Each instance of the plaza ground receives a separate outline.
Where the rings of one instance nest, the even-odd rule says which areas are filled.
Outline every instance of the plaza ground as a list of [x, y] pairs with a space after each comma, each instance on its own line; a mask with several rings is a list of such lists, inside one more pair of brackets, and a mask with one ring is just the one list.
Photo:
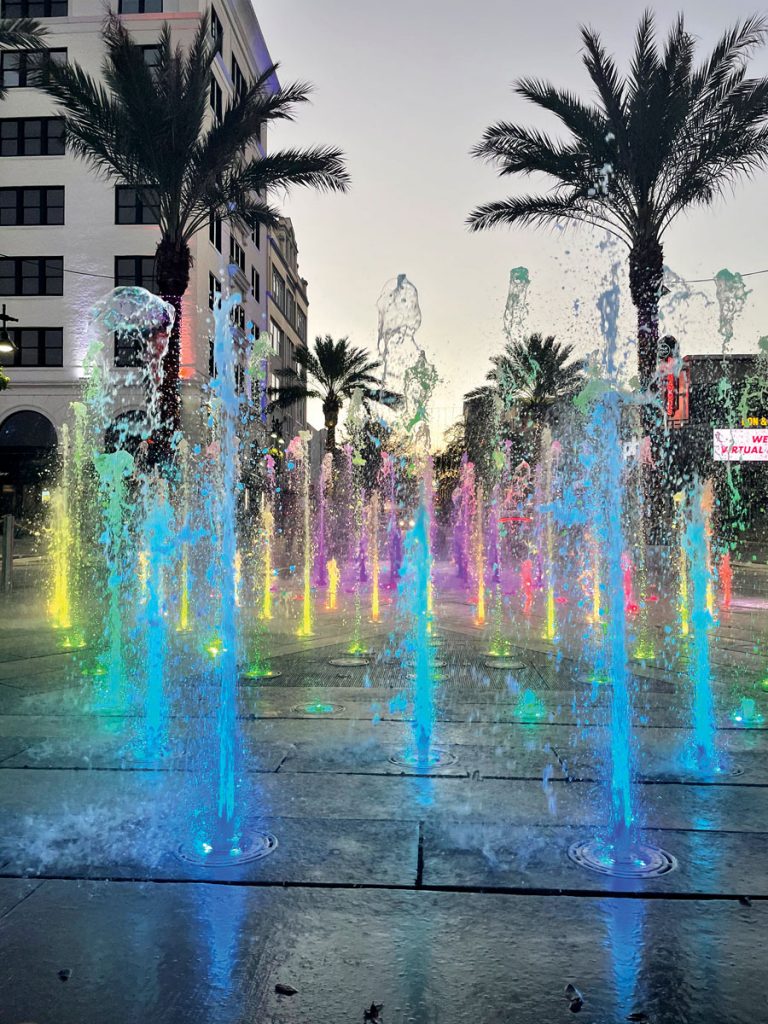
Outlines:
[[[475, 627], [469, 603], [456, 595], [439, 603], [436, 636], [439, 671], [435, 741], [451, 758], [426, 773], [392, 762], [406, 748], [412, 727], [397, 698], [406, 681], [385, 626], [362, 621], [363, 639], [372, 656], [343, 665], [351, 633], [349, 614], [317, 612], [317, 636], [302, 641], [295, 636], [295, 606], [274, 621], [266, 642], [274, 677], [238, 687], [248, 792], [243, 832], [266, 830], [279, 842], [271, 856], [235, 867], [201, 868], [178, 855], [188, 839], [195, 788], [202, 785], [187, 751], [202, 729], [193, 698], [175, 712], [169, 755], [130, 757], [126, 740], [142, 727], [140, 717], [92, 711], [88, 693], [98, 682], [81, 675], [83, 652], [65, 652], [29, 589], [20, 589], [3, 604], [0, 649], [0, 1024], [136, 1024], [358, 1024], [365, 1021], [459, 1024], [646, 1021], [655, 1024], [768, 1020], [768, 996], [763, 977], [768, 924], [768, 766], [765, 728], [742, 728], [731, 717], [745, 695], [768, 717], [768, 693], [757, 685], [768, 669], [768, 576], [759, 567], [735, 572], [733, 604], [712, 634], [720, 749], [728, 769], [712, 781], [697, 779], [680, 766], [690, 739], [690, 668], [685, 644], [676, 644], [651, 664], [630, 663], [635, 688], [638, 814], [647, 838], [677, 859], [676, 870], [641, 882], [588, 872], [567, 858], [570, 844], [597, 834], [607, 821], [606, 765], [610, 686], [592, 686], [584, 623], [573, 620], [555, 645], [543, 641], [538, 617], [509, 627], [508, 667], [488, 657], [490, 630]], [[655, 611], [653, 635], [660, 650], [673, 604]], [[541, 703], [542, 718], [531, 717], [519, 699], [529, 689]], [[304, 704], [332, 704], [333, 714], [307, 714]], [[581, 1005], [565, 998], [568, 983], [579, 989]]]

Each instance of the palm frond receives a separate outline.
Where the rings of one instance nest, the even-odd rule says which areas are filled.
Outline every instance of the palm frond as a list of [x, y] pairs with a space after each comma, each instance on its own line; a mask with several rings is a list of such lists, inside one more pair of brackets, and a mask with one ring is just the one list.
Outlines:
[[30, 18], [0, 18], [0, 49], [38, 49], [44, 42], [44, 38], [48, 33], [47, 28], [37, 20]]

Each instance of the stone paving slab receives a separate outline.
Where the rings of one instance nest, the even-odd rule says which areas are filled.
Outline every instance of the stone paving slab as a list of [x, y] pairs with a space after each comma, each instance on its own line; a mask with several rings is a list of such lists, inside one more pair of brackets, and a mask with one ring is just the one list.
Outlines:
[[645, 840], [663, 848], [679, 860], [676, 870], [658, 877], [639, 880], [608, 877], [582, 868], [570, 861], [566, 853], [571, 843], [593, 838], [582, 829], [556, 826], [549, 829], [508, 826], [495, 822], [491, 824], [453, 824], [427, 823], [424, 828], [424, 884], [450, 887], [467, 886], [475, 888], [630, 893], [673, 893], [768, 897], [768, 880], [763, 866], [768, 833], [737, 833], [650, 829], [643, 832]]
[[[112, 831], [103, 837], [59, 834], [46, 840], [32, 834], [11, 841], [7, 836], [0, 837], [1, 876], [31, 876], [40, 878], [232, 881], [278, 884], [313, 884], [344, 887], [356, 885], [407, 886], [414, 885], [418, 868], [419, 831], [416, 822], [370, 821], [358, 819], [282, 818], [264, 817], [248, 819], [241, 824], [241, 846], [247, 846], [251, 833], [269, 833], [277, 838], [277, 847], [268, 857], [239, 864], [200, 865], [178, 855], [181, 848], [194, 852], [210, 837], [205, 828], [169, 818], [147, 829], [144, 821], [112, 823], [106, 814], [101, 824]], [[86, 815], [82, 829], [92, 829]]]
[[36, 880], [0, 878], [0, 919], [4, 918], [14, 910], [17, 906], [31, 895], [43, 883]]
[[[761, 983], [768, 907], [728, 902], [529, 897], [430, 892], [270, 890], [228, 886], [47, 881], [0, 922], [0, 982], [5, 1020], [54, 1024], [101, 1024], [106, 1014], [111, 1024], [358, 1024], [371, 1003], [380, 1004], [382, 1024], [564, 1024], [575, 1019], [595, 1024], [618, 1024], [632, 1014], [653, 1024], [755, 1024], [765, 1018], [765, 992]], [[568, 983], [575, 985], [585, 1000], [579, 1018], [574, 1017], [563, 994]], [[291, 997], [275, 993], [277, 983], [297, 990]], [[67, 982], [58, 980], [61, 970], [70, 972]]]
[[[65, 769], [126, 770], [194, 771], [200, 767], [193, 753], [178, 752], [165, 754], [143, 751], [127, 741], [125, 735], [107, 739], [97, 736], [74, 738], [58, 738], [25, 742], [21, 752], [0, 761], [0, 769]], [[256, 772], [275, 772], [290, 751], [288, 745], [266, 742], [249, 742], [245, 755], [245, 770]], [[0, 741], [0, 757], [2, 754], [2, 741]]]

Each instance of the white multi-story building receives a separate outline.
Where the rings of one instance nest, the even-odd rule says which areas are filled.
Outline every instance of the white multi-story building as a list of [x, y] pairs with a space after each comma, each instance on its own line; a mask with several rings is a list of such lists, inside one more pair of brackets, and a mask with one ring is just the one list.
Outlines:
[[[308, 302], [307, 282], [300, 274], [298, 266], [298, 249], [292, 223], [289, 218], [281, 218], [279, 225], [269, 231], [268, 263], [269, 301], [268, 317], [271, 345], [275, 360], [269, 383], [273, 388], [281, 384], [276, 369], [282, 365], [299, 371], [295, 359], [296, 348], [307, 343]], [[272, 425], [285, 441], [297, 435], [306, 425], [306, 401], [301, 401], [284, 410], [277, 410], [272, 418]]]
[[[54, 101], [43, 92], [27, 85], [30, 54], [7, 51], [0, 53], [0, 76], [8, 91], [0, 109], [0, 298], [19, 325], [8, 325], [19, 351], [3, 360], [13, 383], [0, 396], [0, 488], [4, 510], [22, 513], [22, 492], [39, 474], [42, 450], [57, 438], [82, 387], [83, 361], [89, 341], [89, 309], [115, 285], [140, 285], [154, 291], [154, 255], [159, 233], [140, 190], [123, 187], [93, 174], [84, 162], [66, 152]], [[183, 302], [181, 349], [182, 420], [184, 428], [194, 436], [205, 417], [206, 387], [211, 372], [210, 311], [216, 291], [231, 289], [244, 295], [238, 319], [268, 332], [269, 240], [265, 228], [246, 235], [231, 224], [214, 222], [192, 240], [192, 278]], [[210, 10], [212, 43], [216, 49], [210, 95], [210, 118], [216, 118], [241, 85], [262, 73], [272, 62], [250, 0], [117, 0], [119, 13], [151, 64], [160, 27], [169, 22], [175, 43], [189, 44], [205, 10]], [[101, 32], [104, 16], [103, 0], [2, 0], [2, 17], [32, 16], [44, 22], [49, 60], [73, 60], [97, 75], [104, 55]], [[115, 344], [115, 365], [129, 364], [135, 355]], [[275, 352], [269, 368], [270, 376], [289, 352]], [[263, 156], [267, 144], [266, 130], [259, 149]], [[27, 487], [26, 505], [36, 489]]]

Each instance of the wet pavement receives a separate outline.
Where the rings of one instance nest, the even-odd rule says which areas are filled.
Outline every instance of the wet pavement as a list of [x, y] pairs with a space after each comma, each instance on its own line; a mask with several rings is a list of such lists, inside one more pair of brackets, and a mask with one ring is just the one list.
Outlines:
[[[3, 618], [0, 641], [0, 1024], [289, 1024], [485, 1024], [551, 1022], [687, 1024], [768, 1021], [768, 995], [761, 976], [768, 936], [768, 730], [737, 727], [731, 712], [746, 695], [768, 719], [768, 693], [760, 685], [768, 657], [753, 614], [735, 609], [719, 625], [713, 649], [722, 772], [708, 779], [686, 770], [691, 696], [684, 644], [662, 663], [630, 664], [635, 695], [636, 802], [644, 837], [676, 858], [675, 870], [641, 881], [590, 872], [568, 858], [570, 844], [603, 834], [607, 821], [606, 771], [610, 686], [589, 684], [590, 664], [577, 628], [555, 645], [542, 642], [539, 621], [526, 622], [511, 636], [507, 657], [522, 668], [498, 668], [488, 657], [489, 633], [475, 628], [465, 602], [441, 609], [435, 742], [456, 759], [424, 771], [392, 762], [408, 743], [411, 725], [398, 697], [407, 681], [383, 626], [362, 625], [369, 663], [330, 664], [345, 658], [350, 624], [320, 617], [318, 638], [302, 642], [279, 620], [269, 640], [273, 678], [241, 682], [238, 717], [243, 738], [242, 837], [268, 832], [278, 843], [271, 855], [236, 866], [199, 866], [187, 858], [201, 780], [197, 755], [206, 720], [191, 684], [188, 701], [172, 720], [168, 751], [137, 751], [141, 715], [90, 711], [93, 681], [81, 675], [79, 660], [31, 609]], [[543, 703], [541, 718], [527, 717], [519, 698], [528, 689]], [[333, 704], [333, 715], [308, 715], [305, 704]]]

